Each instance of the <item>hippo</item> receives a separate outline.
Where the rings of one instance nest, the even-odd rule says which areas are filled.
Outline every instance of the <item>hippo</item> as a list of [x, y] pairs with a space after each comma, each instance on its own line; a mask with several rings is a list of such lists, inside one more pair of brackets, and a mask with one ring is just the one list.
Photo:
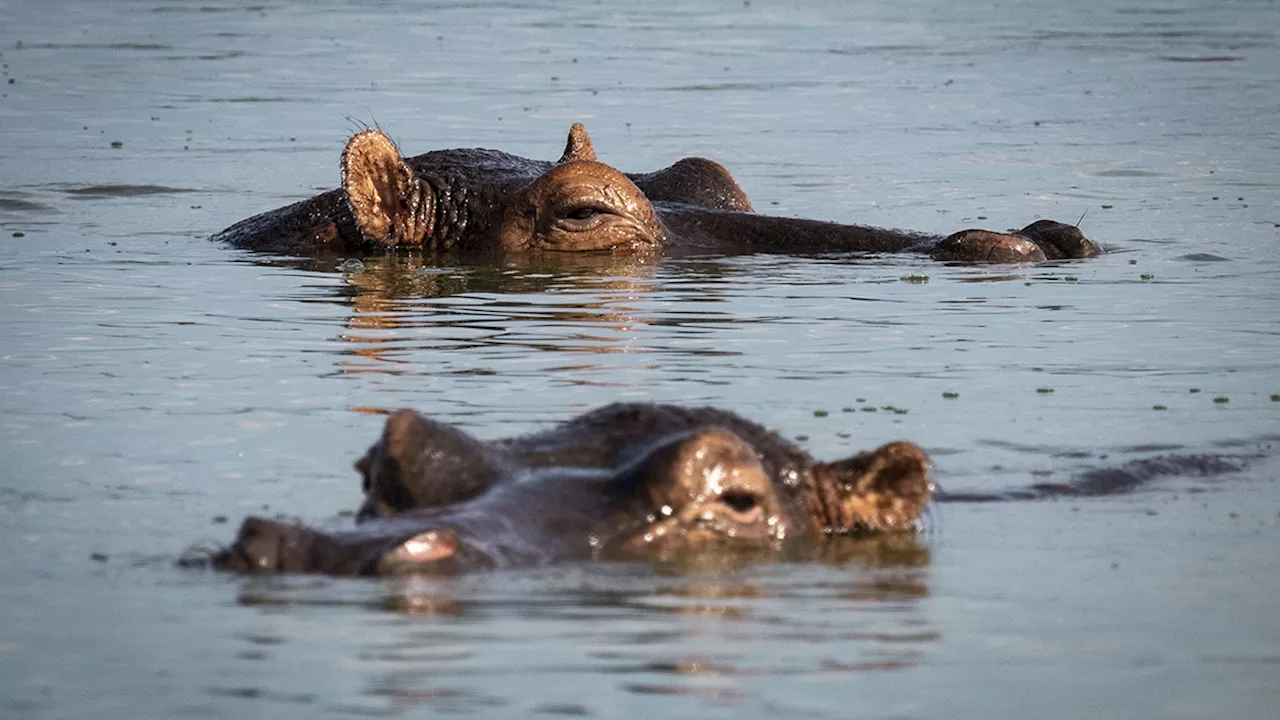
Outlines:
[[213, 237], [239, 247], [278, 254], [350, 253], [409, 248], [471, 256], [506, 257], [533, 253], [603, 251], [642, 254], [668, 251], [813, 253], [818, 252], [920, 253], [944, 261], [983, 262], [1025, 262], [1094, 257], [1103, 251], [1075, 226], [1041, 219], [1011, 234], [971, 228], [945, 237], [923, 233], [756, 214], [747, 196], [724, 166], [703, 158], [685, 158], [664, 169], [645, 174], [625, 174], [599, 161], [584, 126], [574, 123], [559, 161], [538, 161], [488, 149], [450, 149], [404, 158], [391, 140], [378, 129], [365, 129], [351, 137], [341, 157], [342, 187], [236, 223]]
[[733, 413], [718, 409], [649, 404], [612, 404], [535, 434], [485, 442], [449, 425], [404, 409], [388, 416], [381, 437], [355, 465], [363, 479], [365, 499], [354, 528], [329, 532], [280, 520], [252, 517], [244, 521], [233, 544], [210, 552], [216, 569], [246, 573], [320, 573], [336, 575], [441, 574], [580, 559], [664, 559], [719, 551], [772, 554], [831, 535], [913, 533], [933, 491], [927, 454], [912, 443], [899, 440], [836, 462], [821, 463], [781, 436]]

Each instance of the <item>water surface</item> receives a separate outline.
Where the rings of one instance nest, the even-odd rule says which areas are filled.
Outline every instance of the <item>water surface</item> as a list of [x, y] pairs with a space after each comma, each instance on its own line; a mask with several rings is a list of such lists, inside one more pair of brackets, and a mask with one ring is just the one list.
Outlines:
[[[696, 717], [1269, 717], [1280, 698], [1280, 489], [1280, 372], [1280, 176], [1280, 43], [1272, 4], [1122, 1], [1088, 4], [683, 3], [679, 8], [527, 2], [406, 6], [389, 3], [149, 3], [0, 3], [0, 540], [0, 717], [301, 717], [467, 713], [483, 716]], [[1158, 455], [1220, 455], [1244, 469], [1227, 475], [1166, 477], [1119, 497], [939, 506], [920, 541], [832, 549], [828, 562], [689, 568], [583, 564], [442, 579], [372, 581], [230, 577], [176, 569], [171, 562], [194, 540], [229, 540], [243, 515], [281, 513], [339, 526], [360, 500], [352, 463], [377, 436], [383, 410], [411, 406], [487, 437], [526, 432], [616, 399], [715, 404], [767, 423], [827, 459], [902, 437], [927, 447], [946, 489], [995, 493]], [[1075, 223], [1114, 252], [1096, 260], [1024, 267], [951, 267], [916, 258], [738, 256], [438, 266], [414, 257], [365, 258], [363, 273], [262, 257], [209, 243], [207, 236], [239, 219], [337, 185], [337, 155], [351, 130], [377, 122], [409, 153], [473, 145], [554, 159], [572, 121], [586, 122], [602, 161], [643, 172], [696, 153], [729, 165], [760, 211], [948, 233], [969, 226], [1016, 227], [1042, 216]]]

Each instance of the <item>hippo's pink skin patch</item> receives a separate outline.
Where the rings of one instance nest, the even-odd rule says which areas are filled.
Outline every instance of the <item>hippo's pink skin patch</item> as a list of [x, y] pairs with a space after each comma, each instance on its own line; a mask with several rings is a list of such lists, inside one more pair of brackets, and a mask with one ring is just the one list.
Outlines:
[[450, 530], [432, 530], [413, 536], [382, 557], [378, 563], [380, 572], [393, 574], [411, 572], [416, 568], [450, 558], [459, 550], [460, 542], [456, 534]]

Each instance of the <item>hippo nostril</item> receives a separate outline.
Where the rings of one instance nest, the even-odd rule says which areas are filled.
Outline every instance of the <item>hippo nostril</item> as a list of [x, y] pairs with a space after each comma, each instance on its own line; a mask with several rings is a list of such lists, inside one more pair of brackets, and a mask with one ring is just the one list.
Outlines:
[[719, 499], [720, 502], [730, 507], [734, 512], [742, 514], [748, 512], [757, 506], [758, 502], [756, 497], [750, 493], [729, 491], [722, 494]]

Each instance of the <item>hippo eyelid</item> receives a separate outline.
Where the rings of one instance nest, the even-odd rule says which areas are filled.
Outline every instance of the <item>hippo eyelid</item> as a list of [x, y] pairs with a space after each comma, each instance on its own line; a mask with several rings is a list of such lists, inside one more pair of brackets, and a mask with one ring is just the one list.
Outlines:
[[598, 208], [590, 206], [584, 206], [575, 209], [563, 215], [564, 218], [575, 220], [588, 220], [604, 212]]

